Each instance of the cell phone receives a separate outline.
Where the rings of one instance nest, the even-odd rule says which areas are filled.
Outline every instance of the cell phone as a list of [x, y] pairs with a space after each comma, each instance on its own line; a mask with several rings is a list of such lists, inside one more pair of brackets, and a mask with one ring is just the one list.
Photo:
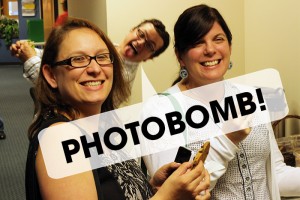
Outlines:
[[184, 147], [180, 146], [178, 149], [176, 156], [174, 161], [178, 163], [181, 163], [189, 161], [191, 157], [192, 151]]

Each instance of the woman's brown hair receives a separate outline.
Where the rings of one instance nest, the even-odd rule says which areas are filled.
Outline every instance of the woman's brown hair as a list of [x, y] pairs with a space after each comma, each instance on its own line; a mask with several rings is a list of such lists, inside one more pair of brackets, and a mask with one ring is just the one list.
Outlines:
[[[108, 96], [102, 105], [101, 112], [109, 111], [117, 108], [122, 102], [127, 101], [130, 95], [130, 87], [127, 81], [125, 81], [122, 63], [118, 53], [113, 44], [103, 31], [102, 31], [95, 25], [87, 20], [75, 18], [69, 18], [64, 24], [53, 29], [50, 34], [45, 45], [41, 63], [41, 67], [48, 65], [54, 67], [54, 64], [57, 60], [59, 50], [61, 44], [65, 37], [70, 31], [83, 28], [87, 28], [92, 30], [97, 33], [107, 46], [114, 59], [113, 66], [113, 83], [112, 88]], [[73, 119], [76, 119], [78, 111], [70, 105], [63, 101], [59, 92], [56, 88], [52, 88], [48, 83], [43, 75], [42, 70], [40, 70], [39, 76], [35, 88], [37, 103], [37, 112], [32, 123], [29, 127], [28, 134], [29, 139], [33, 137], [43, 121], [50, 113], [64, 113]]]

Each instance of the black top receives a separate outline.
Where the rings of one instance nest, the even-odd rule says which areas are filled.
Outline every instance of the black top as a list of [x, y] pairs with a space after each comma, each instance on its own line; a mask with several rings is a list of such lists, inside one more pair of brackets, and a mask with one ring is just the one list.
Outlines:
[[[135, 160], [131, 160], [96, 169], [93, 170], [94, 179], [98, 195], [98, 199], [105, 200], [120, 200], [131, 199], [140, 200], [149, 199], [153, 194], [149, 183]], [[36, 160], [36, 156], [39, 144], [38, 137], [37, 133], [30, 141], [27, 158], [25, 179], [26, 195], [27, 200], [38, 200], [42, 199], [39, 188], [35, 166]], [[44, 120], [38, 132], [50, 126], [55, 123], [60, 122], [68, 122], [69, 120], [62, 115], [48, 118]]]

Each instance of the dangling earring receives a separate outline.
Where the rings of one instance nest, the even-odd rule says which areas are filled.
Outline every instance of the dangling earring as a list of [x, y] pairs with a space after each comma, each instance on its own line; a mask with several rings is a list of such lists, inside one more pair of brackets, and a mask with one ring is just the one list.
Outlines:
[[183, 80], [184, 79], [188, 77], [188, 72], [186, 68], [185, 67], [181, 67], [180, 72], [180, 76]]
[[228, 71], [229, 70], [233, 67], [233, 64], [231, 60], [228, 67]]

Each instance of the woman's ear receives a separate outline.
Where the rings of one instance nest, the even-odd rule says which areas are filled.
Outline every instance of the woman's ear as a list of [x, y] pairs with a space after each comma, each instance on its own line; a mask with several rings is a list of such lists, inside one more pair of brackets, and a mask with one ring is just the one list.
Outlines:
[[185, 66], [185, 65], [179, 54], [177, 50], [175, 50], [175, 53], [178, 61], [180, 65], [181, 66]]
[[43, 65], [42, 68], [42, 72], [45, 78], [49, 85], [53, 88], [57, 88], [58, 86], [57, 87], [56, 77], [53, 72], [53, 67], [52, 69], [49, 65], [45, 64], [47, 65]]

